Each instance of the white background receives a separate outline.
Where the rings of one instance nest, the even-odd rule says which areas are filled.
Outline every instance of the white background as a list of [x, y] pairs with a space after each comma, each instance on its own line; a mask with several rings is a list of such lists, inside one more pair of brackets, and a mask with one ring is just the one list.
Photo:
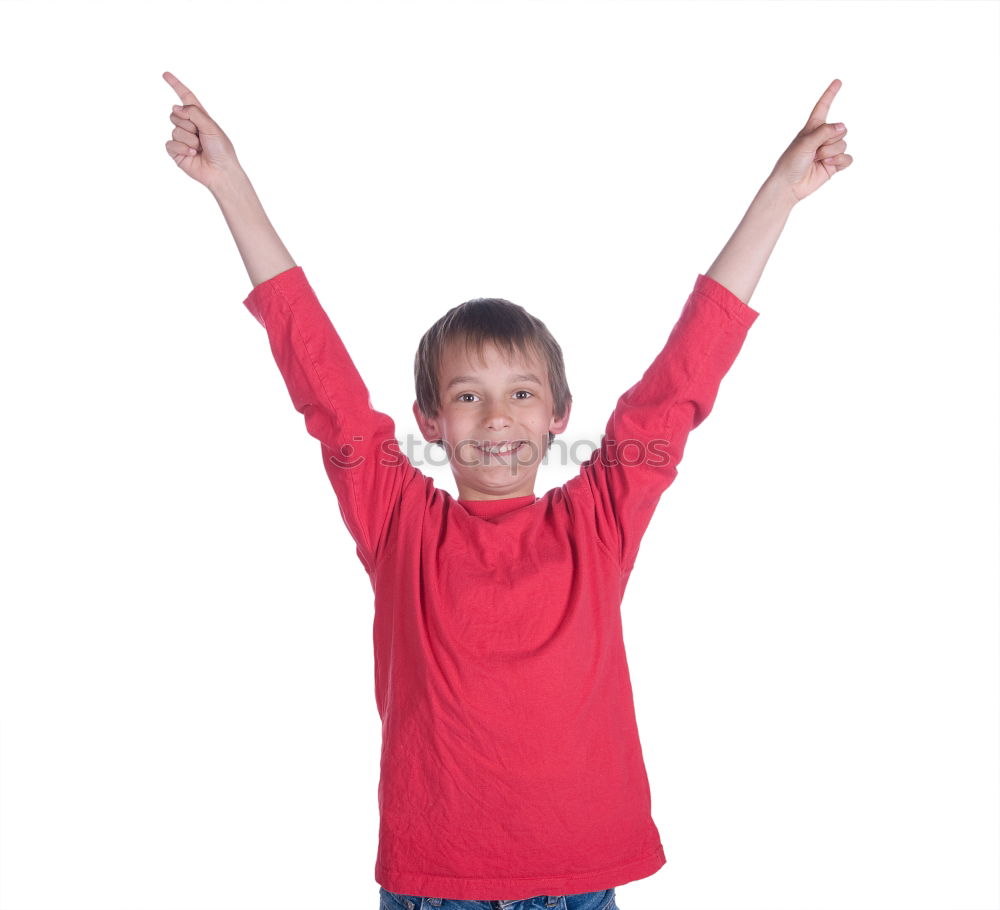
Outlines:
[[[241, 304], [252, 287], [215, 200], [168, 156], [171, 71], [188, 84], [229, 135], [275, 226], [344, 337], [377, 405], [414, 438], [412, 360], [418, 337], [451, 306], [476, 296], [506, 296], [543, 319], [563, 346], [575, 404], [566, 440], [598, 440], [614, 404], [660, 350], [698, 274], [706, 271], [831, 79], [843, 80], [829, 120], [846, 122], [853, 164], [794, 209], [750, 304], [761, 313], [645, 536], [622, 613], [653, 810], [669, 863], [653, 876], [617, 888], [622, 910], [984, 910], [998, 907], [998, 150], [998, 4], [991, 2], [465, 2], [198, 4], [5, 3], [0, 8], [3, 307], [3, 610], [0, 634], [0, 906], [5, 910], [374, 910], [380, 723], [373, 695], [372, 591], [302, 418], [294, 411], [260, 326]], [[578, 465], [543, 467], [535, 494], [568, 480]], [[449, 470], [426, 468], [454, 496]]]

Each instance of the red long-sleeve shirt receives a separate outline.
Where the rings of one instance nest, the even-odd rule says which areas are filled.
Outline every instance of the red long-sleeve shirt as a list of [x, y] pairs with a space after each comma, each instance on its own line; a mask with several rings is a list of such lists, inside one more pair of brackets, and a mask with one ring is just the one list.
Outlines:
[[321, 442], [324, 465], [374, 592], [374, 695], [383, 726], [379, 792], [380, 828], [374, 879], [390, 892], [465, 900], [504, 900], [605, 890], [651, 875], [667, 861], [651, 814], [649, 787], [639, 741], [619, 609], [640, 543], [661, 495], [674, 479], [689, 432], [709, 414], [720, 386], [758, 313], [720, 284], [700, 274], [666, 343], [639, 381], [619, 398], [599, 447], [570, 481], [539, 496], [487, 501], [456, 500], [410, 463], [399, 448], [392, 418], [372, 408], [367, 387], [299, 265], [256, 286], [244, 304], [266, 329], [273, 355], [309, 433]]

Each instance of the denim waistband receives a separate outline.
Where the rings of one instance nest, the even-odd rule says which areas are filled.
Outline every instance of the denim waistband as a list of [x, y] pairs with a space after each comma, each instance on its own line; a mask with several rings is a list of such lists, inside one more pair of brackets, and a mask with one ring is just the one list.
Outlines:
[[[488, 902], [491, 910], [507, 910], [525, 899], [518, 899], [516, 900], [496, 900]], [[545, 907], [554, 907], [558, 906], [561, 896], [545, 896]], [[442, 898], [428, 898], [427, 903], [432, 907], [441, 907], [443, 900]]]

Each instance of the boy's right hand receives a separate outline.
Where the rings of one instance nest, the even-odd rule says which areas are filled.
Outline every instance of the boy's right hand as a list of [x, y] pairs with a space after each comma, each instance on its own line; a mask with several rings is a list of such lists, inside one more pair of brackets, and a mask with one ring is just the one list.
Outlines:
[[163, 73], [163, 78], [174, 88], [184, 106], [175, 106], [169, 120], [176, 125], [171, 139], [165, 143], [166, 150], [181, 169], [198, 182], [213, 191], [242, 170], [231, 142], [221, 128], [208, 114], [193, 93], [168, 71]]

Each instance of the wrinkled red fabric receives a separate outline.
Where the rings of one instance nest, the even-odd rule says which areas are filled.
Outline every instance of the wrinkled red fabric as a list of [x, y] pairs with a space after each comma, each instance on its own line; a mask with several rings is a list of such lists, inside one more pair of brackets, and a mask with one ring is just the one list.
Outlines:
[[720, 385], [758, 314], [719, 283], [700, 274], [663, 348], [640, 378], [617, 402], [599, 447], [568, 482], [539, 496], [489, 501], [456, 500], [412, 464], [399, 448], [393, 419], [372, 407], [367, 387], [299, 265], [255, 286], [244, 304], [265, 328], [274, 358], [309, 434], [320, 441], [324, 466], [374, 592], [374, 690], [382, 729], [376, 881], [391, 892], [466, 900], [499, 900], [606, 890], [651, 875], [667, 862], [651, 812], [649, 787], [640, 745], [621, 623], [620, 604], [643, 536], [661, 495], [674, 480], [688, 434], [711, 412]]

